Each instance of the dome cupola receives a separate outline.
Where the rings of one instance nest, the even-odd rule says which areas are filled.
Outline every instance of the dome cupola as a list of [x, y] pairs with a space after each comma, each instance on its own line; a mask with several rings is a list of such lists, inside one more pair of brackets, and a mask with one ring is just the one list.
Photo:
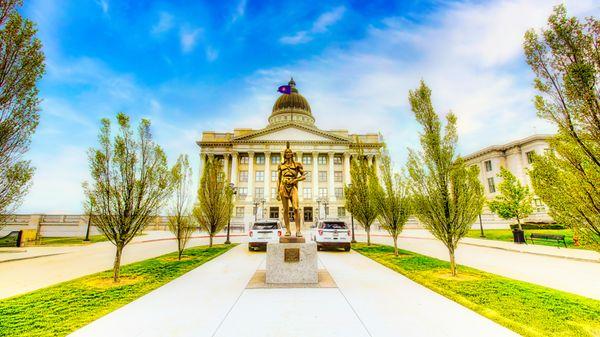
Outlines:
[[269, 118], [269, 124], [276, 124], [290, 122], [295, 122], [305, 124], [314, 125], [315, 120], [312, 115], [310, 106], [305, 97], [301, 95], [296, 87], [296, 84], [293, 78], [287, 83], [290, 88], [289, 94], [283, 93], [276, 101], [273, 107], [271, 116]]

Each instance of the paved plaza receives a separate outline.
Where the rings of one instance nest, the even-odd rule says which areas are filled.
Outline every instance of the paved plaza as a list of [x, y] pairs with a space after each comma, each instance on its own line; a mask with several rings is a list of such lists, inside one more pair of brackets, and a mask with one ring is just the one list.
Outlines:
[[516, 336], [513, 332], [440, 295], [429, 290], [355, 252], [319, 252], [319, 266], [330, 273], [336, 284], [337, 288], [251, 289], [247, 289], [248, 282], [256, 271], [264, 268], [265, 254], [261, 252], [248, 252], [245, 245], [240, 245], [217, 259], [213, 260], [160, 288], [76, 331], [70, 335], [74, 337], [127, 336], [195, 336], [358, 336], [397, 336], [401, 327], [403, 336]]

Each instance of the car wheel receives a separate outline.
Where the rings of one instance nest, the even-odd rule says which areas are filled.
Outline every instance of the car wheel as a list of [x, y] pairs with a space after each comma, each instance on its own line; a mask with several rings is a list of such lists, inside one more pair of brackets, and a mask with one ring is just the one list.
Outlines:
[[344, 251], [348, 252], [348, 250], [349, 252], [351, 248], [349, 246], [345, 246], [347, 247], [344, 247]]
[[248, 251], [253, 251], [253, 248], [250, 246], [248, 246]]
[[322, 247], [321, 246], [317, 246], [317, 250], [320, 251], [322, 250]]

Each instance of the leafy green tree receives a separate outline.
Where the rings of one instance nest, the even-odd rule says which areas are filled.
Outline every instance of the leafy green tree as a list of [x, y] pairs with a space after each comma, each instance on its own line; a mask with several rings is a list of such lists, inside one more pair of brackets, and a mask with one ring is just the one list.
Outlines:
[[198, 191], [198, 202], [193, 211], [193, 215], [201, 228], [208, 232], [210, 240], [209, 244], [212, 248], [214, 236], [226, 226], [232, 213], [233, 203], [233, 190], [226, 180], [221, 161], [210, 156], [205, 164]]
[[37, 83], [44, 73], [44, 57], [40, 40], [36, 36], [37, 30], [33, 22], [23, 18], [16, 8], [23, 3], [19, 0], [5, 0], [0, 2], [0, 214], [9, 214], [18, 206], [29, 189], [34, 170], [29, 161], [23, 159], [23, 155], [28, 151], [31, 137], [37, 127], [39, 118], [39, 103]]
[[456, 116], [451, 112], [446, 117], [447, 121], [443, 135], [441, 123], [439, 117], [435, 112], [431, 103], [431, 91], [422, 80], [418, 89], [409, 92], [409, 100], [417, 121], [424, 127], [420, 139], [422, 149], [420, 153], [411, 150], [409, 155], [408, 168], [412, 182], [411, 186], [415, 203], [415, 214], [422, 224], [439, 240], [447, 247], [449, 253], [452, 275], [456, 275], [455, 253], [459, 240], [467, 234], [474, 220], [481, 212], [484, 200], [482, 187], [478, 179], [478, 167], [467, 167], [463, 159], [456, 156], [455, 151], [458, 138], [456, 131]]
[[377, 196], [381, 187], [375, 171], [375, 166], [371, 164], [369, 160], [365, 157], [359, 142], [359, 148], [358, 155], [353, 156], [350, 168], [351, 184], [345, 187], [345, 207], [361, 225], [365, 230], [367, 234], [367, 244], [370, 245], [370, 234], [371, 226], [377, 218], [379, 214], [379, 210], [377, 204]]
[[166, 156], [160, 146], [153, 141], [150, 129], [150, 121], [143, 119], [139, 124], [136, 137], [131, 129], [130, 117], [120, 112], [116, 117], [119, 128], [118, 133], [113, 137], [111, 133], [111, 124], [109, 119], [103, 119], [99, 135], [99, 147], [89, 149], [89, 156], [91, 183], [84, 183], [84, 191], [87, 197], [89, 214], [93, 214], [91, 221], [116, 247], [116, 252], [113, 269], [113, 281], [118, 282], [123, 249], [135, 236], [139, 235], [154, 218], [171, 194], [173, 183], [171, 172], [168, 168]]
[[178, 260], [181, 260], [183, 252], [187, 244], [196, 228], [191, 214], [192, 210], [190, 199], [191, 186], [192, 182], [192, 172], [187, 155], [180, 155], [176, 163], [172, 169], [172, 175], [174, 180], [171, 215], [168, 218], [168, 226], [170, 231], [174, 234], [177, 241], [178, 251]]
[[503, 219], [517, 219], [518, 230], [522, 230], [521, 221], [533, 212], [532, 199], [532, 195], [527, 185], [522, 185], [514, 175], [503, 167], [501, 167], [501, 171], [498, 175], [503, 181], [498, 185], [500, 194], [491, 201], [487, 203], [491, 211], [495, 213]]
[[379, 210], [379, 222], [393, 238], [394, 246], [394, 253], [397, 257], [398, 251], [397, 240], [412, 211], [412, 200], [410, 196], [410, 187], [406, 177], [402, 174], [393, 172], [391, 158], [384, 149], [382, 156], [380, 169], [382, 186], [376, 196], [376, 203]]
[[536, 76], [534, 84], [539, 93], [535, 98], [535, 105], [539, 116], [557, 126], [558, 130], [557, 134], [549, 140], [550, 150], [545, 155], [535, 157], [530, 175], [535, 192], [550, 209], [550, 213], [556, 221], [569, 225], [587, 242], [600, 251], [600, 101], [598, 84], [600, 67], [599, 47], [600, 41], [600, 22], [592, 17], [582, 22], [575, 17], [568, 17], [565, 6], [556, 6], [548, 21], [548, 26], [539, 34], [530, 29], [525, 35], [524, 49], [527, 61]]

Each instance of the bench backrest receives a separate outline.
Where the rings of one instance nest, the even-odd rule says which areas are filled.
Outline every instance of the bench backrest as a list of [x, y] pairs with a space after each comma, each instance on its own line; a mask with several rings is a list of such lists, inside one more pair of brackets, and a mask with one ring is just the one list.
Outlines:
[[565, 236], [565, 235], [546, 234], [544, 234], [532, 233], [530, 237], [533, 238], [547, 239], [560, 240], [564, 240]]

